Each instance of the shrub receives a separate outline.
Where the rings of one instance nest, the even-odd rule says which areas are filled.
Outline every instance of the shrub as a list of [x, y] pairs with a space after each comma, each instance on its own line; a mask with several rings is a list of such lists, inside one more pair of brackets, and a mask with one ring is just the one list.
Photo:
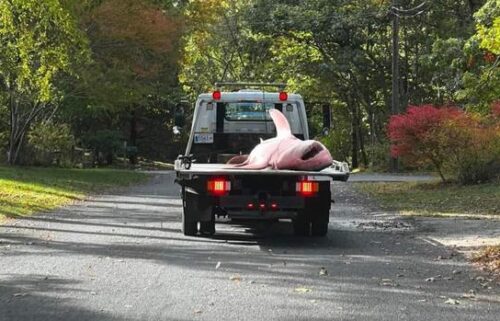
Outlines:
[[108, 164], [112, 164], [113, 156], [122, 148], [122, 144], [123, 138], [121, 133], [117, 131], [109, 130], [100, 130], [91, 135], [84, 137], [84, 144], [89, 148], [93, 149], [99, 163], [102, 163], [104, 157]]
[[392, 116], [388, 125], [388, 133], [391, 144], [391, 155], [394, 157], [401, 157], [412, 166], [424, 166], [431, 164], [435, 167], [444, 182], [443, 166], [450, 153], [455, 147], [456, 140], [439, 131], [445, 122], [460, 118], [464, 116], [463, 112], [457, 108], [451, 107], [437, 108], [432, 105], [426, 105], [422, 106], [410, 106], [405, 114]]
[[68, 125], [64, 124], [55, 124], [51, 122], [43, 122], [35, 125], [28, 133], [28, 142], [33, 151], [33, 160], [36, 165], [51, 165], [55, 163], [59, 165], [63, 163], [70, 163], [71, 157], [71, 152], [75, 142], [75, 140]]
[[452, 150], [445, 164], [445, 170], [456, 175], [458, 180], [463, 184], [471, 184], [485, 182], [495, 178], [500, 172], [500, 132], [493, 122], [488, 118], [480, 117], [476, 115], [469, 115], [466, 122], [447, 122], [439, 131], [455, 139], [456, 148]]
[[341, 161], [347, 161], [351, 152], [350, 135], [349, 131], [343, 128], [336, 128], [331, 130], [327, 136], [321, 138], [321, 142], [329, 149], [334, 159]]
[[443, 181], [445, 180], [444, 172], [452, 173], [462, 184], [467, 184], [483, 182], [494, 178], [498, 173], [500, 154], [500, 128], [498, 124], [498, 118], [492, 117], [482, 117], [478, 115], [469, 114], [455, 107], [447, 107], [439, 108], [429, 105], [419, 107], [411, 106], [406, 114], [391, 117], [388, 128], [389, 137], [392, 143], [391, 154], [396, 157], [401, 157], [412, 165], [423, 166], [431, 163], [437, 170]]

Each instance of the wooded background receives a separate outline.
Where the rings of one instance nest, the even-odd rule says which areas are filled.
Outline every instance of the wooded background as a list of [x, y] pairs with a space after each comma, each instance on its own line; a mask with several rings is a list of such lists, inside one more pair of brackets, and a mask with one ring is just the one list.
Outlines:
[[[403, 113], [409, 105], [433, 104], [458, 106], [468, 111], [486, 114], [500, 97], [500, 0], [437, 0], [425, 2], [416, 13], [409, 10], [420, 5], [423, 1], [355, 0], [103, 0], [0, 0], [0, 159], [11, 164], [52, 164], [56, 158], [62, 165], [75, 163], [75, 147], [93, 152], [98, 163], [111, 163], [119, 156], [126, 156], [136, 162], [137, 157], [165, 161], [172, 160], [184, 149], [184, 138], [172, 135], [174, 106], [183, 98], [193, 102], [198, 93], [212, 90], [215, 81], [283, 82], [288, 84], [288, 91], [301, 93], [307, 102], [329, 103], [332, 107], [334, 128], [322, 139], [332, 152], [335, 159], [349, 161], [353, 167], [364, 166], [386, 167], [389, 163], [389, 146], [386, 130], [391, 111], [391, 60], [392, 20], [399, 11], [400, 98], [399, 109]], [[312, 135], [320, 133], [321, 109], [311, 113]]]

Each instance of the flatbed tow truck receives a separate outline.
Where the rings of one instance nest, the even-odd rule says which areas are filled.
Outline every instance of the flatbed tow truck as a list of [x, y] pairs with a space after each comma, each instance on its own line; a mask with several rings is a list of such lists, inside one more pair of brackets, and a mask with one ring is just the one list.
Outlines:
[[[331, 202], [330, 180], [345, 181], [349, 178], [349, 169], [346, 163], [334, 161], [332, 166], [320, 171], [277, 170], [273, 169], [256, 170], [233, 168], [225, 163], [232, 157], [249, 153], [261, 140], [276, 136], [276, 130], [269, 114], [269, 109], [276, 108], [283, 112], [289, 122], [293, 134], [300, 139], [310, 139], [305, 107], [302, 97], [297, 94], [289, 94], [284, 91], [285, 86], [281, 84], [218, 83], [214, 92], [199, 95], [195, 105], [191, 130], [185, 154], [179, 156], [175, 163], [176, 181], [181, 187], [181, 195], [183, 203], [182, 228], [184, 235], [193, 236], [198, 234], [211, 236], [215, 233], [216, 218], [221, 216], [240, 221], [251, 220], [274, 221], [287, 219], [292, 220], [295, 236], [325, 236], [328, 231], [329, 215]], [[243, 88], [248, 87], [278, 87], [280, 92], [269, 92], [262, 90], [249, 89], [221, 92], [218, 88], [226, 86]]]

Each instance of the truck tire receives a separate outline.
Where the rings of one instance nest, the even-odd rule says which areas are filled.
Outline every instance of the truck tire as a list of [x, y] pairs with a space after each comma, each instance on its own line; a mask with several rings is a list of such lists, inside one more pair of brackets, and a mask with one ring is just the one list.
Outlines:
[[200, 222], [200, 233], [207, 236], [211, 236], [215, 234], [215, 220], [211, 220], [211, 221], [204, 222]]
[[292, 224], [293, 222], [293, 227], [294, 235], [297, 236], [309, 236], [310, 234], [310, 223], [304, 216], [300, 215], [297, 218], [293, 219]]
[[312, 222], [312, 229], [311, 227], [312, 236], [318, 236], [322, 237], [328, 234], [328, 221], [322, 221], [318, 220]]
[[197, 227], [197, 223], [198, 222], [194, 221], [195, 222], [187, 220], [186, 217], [185, 212], [183, 212], [182, 217], [182, 231], [185, 236], [192, 236], [196, 235], [198, 229]]

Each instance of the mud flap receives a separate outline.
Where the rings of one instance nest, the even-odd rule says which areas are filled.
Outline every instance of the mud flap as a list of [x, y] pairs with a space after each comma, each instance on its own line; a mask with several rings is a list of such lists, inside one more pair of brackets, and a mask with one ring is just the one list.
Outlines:
[[183, 200], [184, 214], [186, 221], [197, 222], [210, 222], [213, 220], [212, 205], [211, 198], [207, 196], [199, 194], [193, 189], [189, 187], [184, 187]]

